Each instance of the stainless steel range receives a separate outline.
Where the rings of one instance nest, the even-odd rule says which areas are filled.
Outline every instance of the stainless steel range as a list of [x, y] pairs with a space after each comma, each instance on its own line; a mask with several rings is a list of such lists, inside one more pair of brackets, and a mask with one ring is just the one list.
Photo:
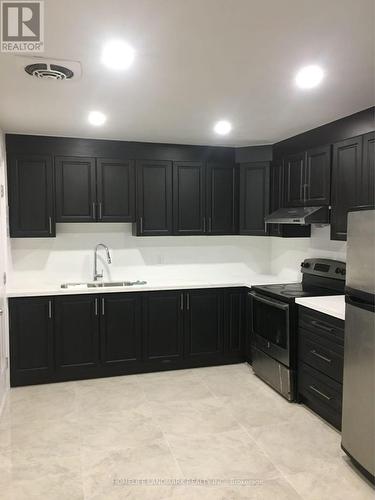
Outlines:
[[295, 378], [297, 347], [296, 331], [297, 321], [297, 307], [295, 303], [295, 298], [302, 297], [337, 295], [344, 294], [346, 266], [344, 262], [327, 259], [306, 259], [301, 263], [302, 282], [297, 283], [262, 285], [252, 287], [249, 293], [251, 300], [250, 318], [252, 366], [255, 374], [264, 380], [286, 398], [292, 402], [295, 398]]

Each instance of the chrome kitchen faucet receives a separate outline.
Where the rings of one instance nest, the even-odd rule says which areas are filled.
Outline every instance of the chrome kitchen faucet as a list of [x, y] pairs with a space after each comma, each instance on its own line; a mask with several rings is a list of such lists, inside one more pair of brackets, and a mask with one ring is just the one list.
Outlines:
[[101, 246], [102, 247], [104, 248], [106, 252], [106, 256], [108, 264], [111, 264], [111, 258], [110, 253], [108, 248], [105, 244], [101, 243], [100, 243], [96, 245], [94, 255], [94, 281], [96, 281], [103, 278], [103, 269], [100, 274], [99, 272], [98, 274], [98, 262], [97, 264], [98, 256], [98, 250]]

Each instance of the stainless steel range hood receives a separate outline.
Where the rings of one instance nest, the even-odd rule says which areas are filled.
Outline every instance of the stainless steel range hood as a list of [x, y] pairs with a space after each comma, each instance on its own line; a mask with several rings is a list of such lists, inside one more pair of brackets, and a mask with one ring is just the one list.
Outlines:
[[328, 206], [318, 206], [316, 207], [303, 207], [281, 208], [265, 217], [265, 223], [269, 224], [273, 223], [278, 224], [297, 224], [301, 225], [316, 224], [329, 224], [329, 210]]

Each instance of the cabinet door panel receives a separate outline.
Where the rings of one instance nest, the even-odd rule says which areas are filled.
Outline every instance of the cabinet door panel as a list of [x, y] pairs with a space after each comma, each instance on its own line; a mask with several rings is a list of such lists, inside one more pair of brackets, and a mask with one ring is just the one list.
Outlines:
[[269, 163], [265, 162], [258, 162], [260, 163], [242, 164], [240, 167], [240, 233], [251, 235], [267, 235], [264, 219], [269, 212]]
[[56, 368], [59, 375], [67, 377], [83, 376], [94, 374], [99, 362], [99, 299], [97, 295], [74, 295], [72, 296], [56, 297], [55, 302], [55, 335], [56, 339], [55, 344]]
[[134, 161], [129, 161], [105, 159], [97, 159], [97, 190], [98, 212], [97, 217], [99, 221], [116, 222], [133, 222], [135, 219], [135, 176]]
[[183, 311], [183, 293], [172, 291], [170, 292], [161, 292], [149, 293], [144, 297], [143, 308], [144, 353], [144, 359], [147, 361], [159, 361], [166, 363], [175, 360], [181, 359], [183, 354], [183, 323], [182, 319]]
[[200, 162], [175, 162], [173, 168], [173, 189], [174, 209], [173, 213], [174, 229], [174, 234], [203, 234], [206, 230], [205, 201], [205, 191], [204, 187], [205, 177], [204, 165]]
[[288, 207], [293, 207], [303, 205], [303, 196], [304, 174], [304, 162], [305, 156], [302, 152], [301, 154], [293, 155], [286, 158], [284, 163], [285, 173], [285, 205]]
[[235, 179], [236, 169], [234, 165], [208, 163], [206, 171], [206, 190], [207, 226], [207, 232], [210, 234], [234, 234], [236, 231], [236, 204], [235, 189], [236, 191]]
[[96, 186], [95, 159], [91, 158], [77, 157], [56, 157], [55, 161], [56, 181], [56, 220], [59, 222], [87, 222], [96, 220]]
[[361, 170], [362, 152], [362, 137], [356, 137], [334, 144], [333, 148], [332, 177], [332, 201], [331, 224], [331, 239], [336, 240], [346, 240], [347, 232], [347, 214], [349, 210], [357, 205], [356, 190], [359, 174]]
[[137, 171], [137, 216], [136, 235], [165, 235], [172, 234], [172, 162], [166, 161], [138, 161], [136, 169]]
[[319, 148], [317, 148], [307, 151], [306, 156], [306, 168], [304, 192], [305, 199], [303, 203], [307, 206], [312, 206], [329, 205], [330, 201], [330, 182], [331, 160], [331, 150], [330, 146]]
[[133, 365], [141, 361], [141, 295], [138, 293], [124, 293], [120, 294], [108, 294], [100, 297], [100, 304], [101, 326], [100, 334], [101, 338], [101, 361], [104, 366], [116, 366], [125, 368], [129, 365]]
[[366, 205], [374, 205], [375, 201], [374, 197], [375, 193], [375, 132], [371, 132], [363, 136], [363, 157], [362, 166], [357, 185], [357, 203], [359, 206]]
[[186, 293], [185, 314], [186, 322], [185, 343], [185, 355], [187, 358], [206, 359], [219, 359], [223, 353], [223, 326], [224, 322], [223, 309], [223, 292], [219, 290], [192, 290]]
[[229, 290], [227, 294], [226, 314], [227, 318], [226, 324], [227, 334], [226, 349], [229, 354], [234, 354], [245, 355], [244, 336], [245, 308], [245, 293], [241, 290]]
[[52, 299], [47, 297], [39, 298], [34, 298], [10, 299], [9, 303], [10, 321], [10, 354], [11, 360], [10, 373], [12, 386], [23, 385], [45, 382], [51, 382], [53, 375], [53, 350]]
[[24, 156], [10, 157], [8, 163], [9, 200], [10, 232], [10, 237], [48, 237], [55, 236], [54, 206], [53, 195], [53, 170], [52, 161], [49, 156], [31, 156]]

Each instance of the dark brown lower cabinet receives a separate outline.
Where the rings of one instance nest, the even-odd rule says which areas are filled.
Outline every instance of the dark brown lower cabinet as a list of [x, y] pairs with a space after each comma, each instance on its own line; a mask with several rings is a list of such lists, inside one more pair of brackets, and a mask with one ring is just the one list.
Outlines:
[[298, 338], [298, 394], [299, 400], [307, 405], [314, 411], [338, 429], [341, 429], [343, 369], [344, 343], [344, 321], [303, 307], [299, 307]]
[[185, 290], [66, 295], [51, 297], [9, 298], [10, 320], [11, 384], [13, 386], [146, 372], [245, 361], [243, 342], [244, 334], [244, 290], [239, 288], [223, 289]]

